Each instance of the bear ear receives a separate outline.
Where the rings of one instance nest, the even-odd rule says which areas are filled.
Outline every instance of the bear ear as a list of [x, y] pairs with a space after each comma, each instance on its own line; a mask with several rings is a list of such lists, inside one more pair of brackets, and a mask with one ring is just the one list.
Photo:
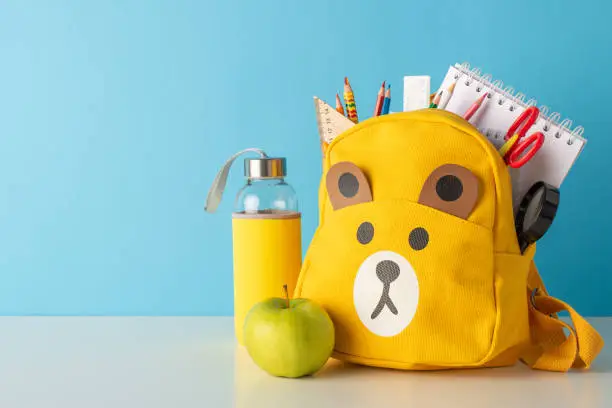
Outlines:
[[446, 164], [437, 168], [429, 175], [422, 188], [419, 199], [419, 203], [445, 212], [466, 220], [474, 208], [478, 198], [478, 179], [471, 171], [461, 166], [453, 164]]
[[364, 174], [360, 168], [353, 163], [349, 162], [339, 162], [332, 166], [329, 170], [326, 176], [326, 187], [333, 209], [337, 210], [348, 206], [372, 201], [372, 196], [370, 186]]

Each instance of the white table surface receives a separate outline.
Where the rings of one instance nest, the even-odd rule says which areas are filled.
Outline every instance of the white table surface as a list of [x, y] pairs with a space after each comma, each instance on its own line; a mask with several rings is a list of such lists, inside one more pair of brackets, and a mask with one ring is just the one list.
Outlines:
[[[532, 371], [519, 364], [510, 368], [433, 372], [405, 372], [348, 365], [332, 360], [317, 376], [295, 380], [271, 377], [254, 365], [245, 350], [234, 342], [232, 318], [198, 317], [1, 317], [0, 322], [0, 408], [60, 407], [65, 408], [145, 408], [272, 407], [294, 408], [353, 407], [513, 407], [612, 407], [612, 354], [607, 346], [590, 371], [565, 374]], [[612, 318], [590, 320], [608, 341], [612, 340]]]

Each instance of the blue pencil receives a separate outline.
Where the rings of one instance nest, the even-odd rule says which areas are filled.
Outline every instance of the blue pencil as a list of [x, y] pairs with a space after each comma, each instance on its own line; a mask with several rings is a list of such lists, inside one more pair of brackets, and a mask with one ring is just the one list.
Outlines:
[[390, 85], [388, 85], [388, 87], [385, 93], [381, 115], [387, 114], [389, 113], [391, 96], [390, 89]]

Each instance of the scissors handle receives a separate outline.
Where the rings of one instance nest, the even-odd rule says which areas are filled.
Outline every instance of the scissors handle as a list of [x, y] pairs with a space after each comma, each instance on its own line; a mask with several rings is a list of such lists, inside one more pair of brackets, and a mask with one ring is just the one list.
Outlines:
[[514, 135], [518, 134], [520, 139], [525, 136], [526, 132], [531, 128], [536, 121], [539, 115], [539, 110], [536, 106], [531, 106], [521, 113], [521, 114], [515, 121], [508, 130], [506, 135], [505, 140], [507, 140]]
[[511, 149], [507, 157], [507, 164], [513, 168], [520, 168], [533, 158], [536, 153], [540, 150], [544, 142], [544, 136], [542, 132], [536, 132], [525, 139], [515, 144]]

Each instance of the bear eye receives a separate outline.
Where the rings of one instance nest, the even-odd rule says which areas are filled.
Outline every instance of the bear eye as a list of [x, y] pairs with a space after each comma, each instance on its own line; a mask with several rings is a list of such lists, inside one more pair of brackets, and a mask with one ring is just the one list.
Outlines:
[[364, 222], [358, 227], [357, 234], [357, 239], [360, 243], [365, 245], [372, 241], [374, 234], [374, 229], [373, 225], [369, 222]]
[[423, 249], [427, 246], [429, 239], [429, 235], [427, 231], [423, 227], [419, 227], [412, 230], [409, 235], [409, 244], [414, 250], [419, 251]]
[[463, 193], [463, 185], [461, 181], [457, 176], [453, 175], [446, 175], [441, 177], [436, 184], [436, 191], [438, 196], [444, 201], [450, 202], [455, 201], [459, 199]]

